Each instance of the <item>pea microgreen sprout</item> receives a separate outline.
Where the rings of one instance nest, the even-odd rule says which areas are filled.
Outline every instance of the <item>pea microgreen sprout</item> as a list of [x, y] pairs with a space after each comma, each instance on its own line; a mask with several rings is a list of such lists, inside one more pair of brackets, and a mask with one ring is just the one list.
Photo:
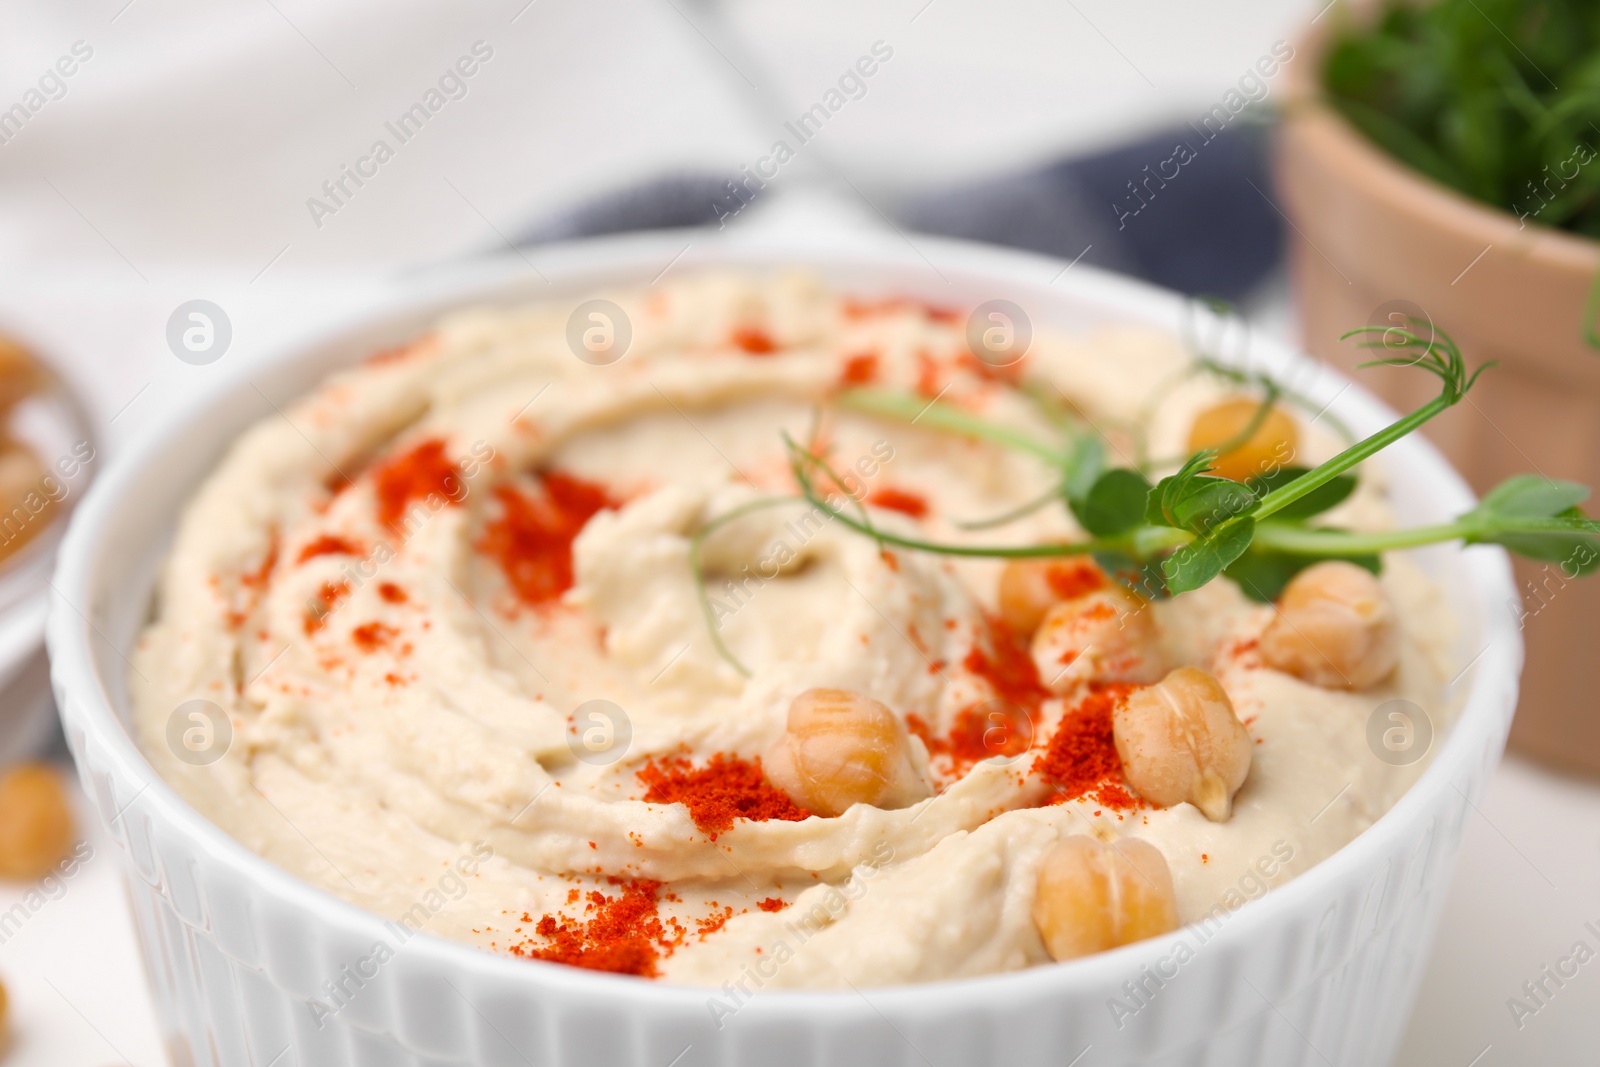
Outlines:
[[[1536, 559], [1561, 561], [1578, 574], [1600, 565], [1600, 525], [1577, 509], [1588, 494], [1587, 487], [1525, 475], [1503, 482], [1475, 508], [1451, 522], [1418, 528], [1365, 533], [1307, 524], [1346, 498], [1357, 484], [1352, 469], [1461, 401], [1490, 363], [1469, 372], [1457, 345], [1442, 330], [1390, 327], [1368, 327], [1346, 334], [1386, 353], [1364, 365], [1416, 367], [1439, 378], [1442, 390], [1434, 399], [1313, 468], [1284, 467], [1242, 483], [1208, 474], [1217, 452], [1202, 450], [1153, 485], [1137, 469], [1100, 466], [1104, 455], [1083, 467], [1094, 472], [1086, 486], [1059, 494], [1088, 537], [1077, 542], [1030, 545], [959, 544], [907, 536], [844, 512], [817, 490], [816, 472], [832, 473], [824, 460], [787, 439], [793, 475], [804, 499], [849, 527], [886, 545], [953, 556], [1007, 559], [1092, 554], [1108, 571], [1146, 595], [1172, 595], [1195, 589], [1226, 573], [1256, 600], [1272, 600], [1295, 573], [1322, 559], [1346, 559], [1376, 571], [1383, 551], [1450, 541], [1498, 544]], [[1084, 473], [1069, 466], [1077, 447], [1053, 450], [1004, 426], [905, 394], [893, 402], [887, 390], [875, 390], [869, 403], [851, 406], [881, 414], [920, 410], [939, 411], [932, 425], [1028, 451], [1064, 471], [1063, 486]]]
[[[1272, 602], [1298, 573], [1323, 560], [1344, 560], [1378, 573], [1383, 552], [1446, 542], [1495, 544], [1532, 559], [1561, 563], [1571, 577], [1600, 568], [1600, 525], [1578, 507], [1590, 496], [1587, 486], [1530, 475], [1515, 475], [1487, 493], [1477, 506], [1448, 522], [1407, 529], [1361, 532], [1310, 523], [1350, 496], [1357, 484], [1354, 468], [1461, 401], [1491, 363], [1469, 372], [1457, 345], [1444, 331], [1414, 321], [1409, 327], [1371, 326], [1344, 335], [1384, 354], [1366, 364], [1417, 368], [1440, 379], [1440, 395], [1313, 468], [1282, 466], [1241, 482], [1210, 474], [1218, 450], [1200, 450], [1153, 484], [1139, 468], [1107, 466], [1104, 440], [1066, 420], [1053, 423], [1063, 436], [1057, 443], [917, 394], [880, 388], [847, 391], [837, 399], [838, 406], [876, 417], [925, 426], [1033, 455], [1058, 474], [1051, 491], [999, 517], [963, 524], [969, 530], [995, 528], [1060, 501], [1086, 535], [1080, 540], [1027, 544], [953, 543], [915, 536], [874, 523], [871, 511], [855, 495], [825, 491], [822, 485], [846, 486], [816, 445], [802, 445], [786, 433], [782, 435], [799, 496], [753, 501], [708, 522], [691, 541], [690, 561], [717, 650], [745, 676], [750, 674], [721, 640], [700, 569], [703, 540], [722, 525], [763, 508], [802, 501], [881, 546], [958, 557], [1004, 560], [1088, 555], [1122, 584], [1148, 598], [1183, 594], [1226, 574], [1253, 600]], [[1268, 403], [1279, 394], [1262, 385]]]

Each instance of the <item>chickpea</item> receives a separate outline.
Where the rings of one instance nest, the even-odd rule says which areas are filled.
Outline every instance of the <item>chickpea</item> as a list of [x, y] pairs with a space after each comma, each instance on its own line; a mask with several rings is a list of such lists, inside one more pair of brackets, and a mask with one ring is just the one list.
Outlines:
[[1398, 659], [1398, 632], [1392, 607], [1380, 583], [1368, 570], [1344, 561], [1327, 561], [1311, 566], [1292, 579], [1278, 601], [1279, 614], [1268, 624], [1259, 641], [1264, 663], [1319, 687], [1357, 690], [1369, 688], [1392, 674]]
[[56, 771], [42, 764], [25, 764], [14, 768], [0, 778], [0, 877], [21, 880], [34, 880], [50, 872], [71, 849], [74, 841], [74, 825], [64, 788]]
[[1017, 559], [1008, 561], [1001, 573], [998, 588], [998, 605], [1001, 618], [1012, 632], [1027, 639], [1036, 631], [1049, 609], [1062, 601], [1072, 599], [1108, 585], [1110, 580], [1093, 561], [1086, 557], [1064, 557], [1053, 559]]
[[1185, 667], [1174, 670], [1158, 683], [1132, 692], [1113, 714], [1113, 737], [1127, 780], [1142, 797], [1163, 807], [1189, 801], [1213, 822], [1225, 821], [1231, 816], [1232, 799], [1249, 774], [1253, 749], [1251, 737], [1237, 718], [1228, 695], [1215, 677], [1197, 668]]
[[1082, 681], [1154, 682], [1166, 672], [1150, 602], [1117, 585], [1110, 586], [1058, 604], [1049, 609], [1032, 640], [1031, 653], [1040, 677], [1051, 690], [1064, 693]]
[[1032, 918], [1053, 960], [1062, 961], [1102, 951], [1175, 930], [1179, 924], [1171, 872], [1161, 852], [1149, 843], [1128, 837], [1107, 844], [1085, 835], [1072, 835], [1059, 840], [1047, 853], [1040, 868]]
[[798, 695], [788, 709], [786, 733], [767, 753], [762, 761], [768, 779], [797, 804], [822, 817], [838, 816], [857, 803], [883, 808], [903, 808], [932, 794], [932, 788], [913, 762], [911, 741], [903, 722], [884, 704], [849, 690], [815, 688]]
[[[1292, 463], [1298, 444], [1298, 431], [1292, 418], [1278, 406], [1272, 406], [1254, 432], [1239, 446], [1218, 456], [1211, 471], [1218, 476], [1238, 481], [1261, 475]], [[1219, 447], [1236, 438], [1250, 426], [1260, 407], [1260, 401], [1249, 397], [1240, 396], [1224, 400], [1202, 411], [1191, 427], [1189, 438], [1189, 452]]]

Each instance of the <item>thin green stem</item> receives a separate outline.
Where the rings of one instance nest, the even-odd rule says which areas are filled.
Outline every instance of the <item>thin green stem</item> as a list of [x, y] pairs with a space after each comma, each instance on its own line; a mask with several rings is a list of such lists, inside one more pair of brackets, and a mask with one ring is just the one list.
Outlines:
[[1272, 411], [1273, 407], [1279, 396], [1277, 386], [1269, 382], [1264, 390], [1263, 396], [1245, 427], [1229, 439], [1219, 445], [1212, 446], [1220, 455], [1224, 455], [1241, 447], [1252, 439], [1261, 428]]
[[879, 529], [873, 530], [835, 509], [819, 498], [813, 498], [813, 503], [828, 510], [842, 523], [849, 528], [876, 538], [880, 543], [897, 547], [950, 556], [974, 558], [1043, 558], [1090, 554], [1097, 551], [1126, 550], [1128, 546], [1124, 538], [1078, 542], [1019, 546], [959, 545], [906, 537]]
[[1063, 487], [1055, 486], [1042, 495], [1004, 513], [983, 520], [955, 521], [951, 523], [958, 528], [967, 531], [980, 531], [1004, 526], [1028, 516], [1049, 505], [1063, 499]]
[[910, 424], [920, 424], [1028, 452], [1058, 467], [1065, 461], [1065, 452], [1061, 446], [1042, 442], [1030, 435], [979, 417], [937, 400], [927, 401], [916, 395], [893, 390], [866, 388], [846, 391], [838, 396], [839, 407]]
[[809, 447], [802, 447], [784, 431], [781, 436], [791, 456], [791, 464], [795, 478], [809, 498], [812, 493], [812, 484], [803, 469], [808, 466], [819, 470], [841, 489], [860, 517], [859, 527], [881, 543], [878, 533], [864, 502], [865, 494], [859, 497], [850, 491], [843, 479], [825, 460]]
[[1278, 391], [1281, 398], [1313, 416], [1314, 420], [1327, 423], [1346, 444], [1356, 441], [1356, 436], [1345, 423], [1329, 411], [1327, 403], [1320, 403], [1294, 389], [1281, 384], [1262, 373], [1233, 368], [1207, 357], [1200, 357], [1195, 364], [1195, 370], [1203, 371], [1240, 385], [1251, 385], [1263, 388], [1270, 386]]
[[802, 498], [792, 497], [777, 497], [752, 501], [737, 507], [705, 523], [689, 538], [688, 563], [709, 635], [718, 653], [745, 678], [751, 677], [751, 671], [740, 661], [723, 640], [702, 569], [702, 549], [706, 538], [721, 528], [750, 514], [785, 504], [799, 503]]
[[1153, 552], [1186, 544], [1195, 538], [1188, 532], [1166, 527], [1142, 527], [1121, 536], [1076, 542], [1013, 546], [951, 544], [904, 536], [853, 518], [817, 492], [811, 480], [797, 463], [794, 469], [805, 501], [822, 510], [850, 529], [874, 538], [880, 544], [943, 555], [973, 558], [1046, 558], [1089, 554], [1101, 551], [1131, 552], [1141, 557]]
[[1338, 476], [1412, 432], [1450, 407], [1453, 402], [1443, 395], [1367, 438], [1358, 442], [1307, 473], [1265, 495], [1249, 515], [1259, 522], [1330, 482]]
[[1282, 523], [1263, 523], [1257, 525], [1253, 545], [1289, 554], [1323, 557], [1346, 557], [1371, 555], [1390, 550], [1458, 540], [1474, 532], [1475, 526], [1465, 519], [1449, 523], [1403, 530], [1357, 533], [1334, 529], [1312, 528]]
[[1481, 536], [1507, 534], [1532, 534], [1557, 533], [1590, 536], [1600, 535], [1600, 520], [1579, 516], [1560, 515], [1546, 518], [1511, 516], [1507, 517], [1497, 516], [1481, 521], [1474, 535]]
[[[1232, 437], [1219, 444], [1209, 447], [1218, 456], [1226, 455], [1241, 447], [1251, 440], [1264, 424], [1280, 394], [1277, 386], [1269, 381], [1265, 388], [1264, 394], [1245, 426]], [[1190, 459], [1190, 454], [1151, 462], [1150, 467], [1154, 469], [1171, 466], [1180, 466]]]
[[1577, 536], [1593, 536], [1600, 532], [1600, 521], [1570, 517], [1507, 516], [1470, 512], [1452, 522], [1408, 529], [1359, 533], [1327, 528], [1306, 527], [1284, 523], [1261, 523], [1256, 528], [1255, 545], [1295, 555], [1326, 556], [1355, 556], [1458, 540], [1483, 540], [1493, 537], [1518, 535], [1561, 534]]

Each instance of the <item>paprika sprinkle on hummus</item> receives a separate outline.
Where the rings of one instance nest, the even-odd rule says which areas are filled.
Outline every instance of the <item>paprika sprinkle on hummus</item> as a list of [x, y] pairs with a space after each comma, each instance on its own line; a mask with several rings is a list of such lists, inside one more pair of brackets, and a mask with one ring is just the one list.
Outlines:
[[572, 544], [595, 513], [618, 506], [603, 487], [553, 471], [541, 476], [540, 492], [529, 494], [510, 486], [497, 486], [493, 493], [501, 509], [500, 515], [488, 524], [477, 548], [497, 561], [516, 596], [524, 604], [539, 605], [556, 599], [573, 586]]
[[[1296, 846], [1271, 883], [1292, 879], [1365, 831], [1427, 767], [1374, 760], [1364, 726], [1374, 706], [1406, 699], [1448, 731], [1451, 633], [1446, 597], [1400, 552], [1358, 584], [1389, 625], [1368, 687], [1327, 686], [1267, 648], [1280, 609], [1221, 574], [1195, 588], [1136, 591], [1151, 562], [1130, 534], [1123, 554], [1088, 527], [1155, 521], [1140, 486], [1174, 478], [1197, 415], [1248, 387], [1208, 371], [1180, 339], [1147, 327], [1103, 326], [1073, 337], [1036, 322], [1026, 357], [996, 370], [974, 355], [974, 307], [945, 308], [874, 286], [840, 294], [807, 272], [714, 272], [683, 267], [648, 288], [452, 310], [396, 358], [346, 358], [323, 384], [238, 436], [186, 506], [127, 680], [140, 747], [162, 778], [208, 820], [294, 877], [393, 921], [500, 954], [717, 990], [759, 973], [763, 989], [859, 989], [961, 979], [1049, 964], [1068, 950], [1081, 875], [1126, 845], [1174, 887], [1160, 914], [1188, 923], [1232, 906], [1238, 875], [1281, 840]], [[170, 741], [175, 709], [203, 699], [226, 715], [233, 741], [215, 762], [196, 763]], [[610, 364], [568, 337], [575, 307], [590, 299], [626, 313], [632, 341]], [[1394, 527], [1384, 484], [1360, 467], [1337, 518], [1363, 538]], [[1329, 428], [1301, 420], [1294, 461], [1318, 465], [1347, 447]], [[1199, 495], [1170, 502], [1189, 524], [1155, 532], [1189, 548], [1193, 501], [1238, 500], [1196, 474]], [[1081, 492], [1110, 478], [1091, 511]]]
[[535, 931], [547, 943], [529, 948], [526, 944], [511, 948], [512, 954], [599, 971], [647, 977], [656, 977], [658, 957], [683, 940], [683, 930], [672, 931], [662, 921], [657, 910], [657, 898], [662, 884], [644, 879], [617, 883], [622, 892], [609, 896], [597, 890], [588, 893], [585, 919], [569, 918], [558, 913], [543, 915], [535, 925]]
[[459, 469], [446, 455], [444, 440], [434, 439], [422, 442], [409, 451], [380, 464], [375, 473], [375, 492], [378, 503], [378, 518], [383, 525], [393, 531], [401, 530], [406, 512], [413, 501], [425, 500], [435, 496], [451, 504], [459, 504], [464, 488]]
[[736, 820], [764, 821], [773, 820], [798, 821], [808, 818], [810, 813], [792, 802], [789, 797], [769, 783], [763, 774], [760, 760], [747, 761], [718, 752], [705, 765], [697, 768], [687, 758], [675, 757], [650, 762], [638, 772], [639, 781], [648, 787], [643, 800], [652, 803], [685, 805], [696, 826], [713, 840], [733, 827]]
[[1115, 745], [1112, 718], [1116, 707], [1133, 687], [1126, 684], [1106, 683], [1095, 687], [1064, 715], [1036, 767], [1037, 773], [1055, 789], [1048, 803], [1059, 803], [1091, 795], [1109, 807], [1127, 810], [1145, 805], [1130, 793], [1123, 778], [1122, 764]]

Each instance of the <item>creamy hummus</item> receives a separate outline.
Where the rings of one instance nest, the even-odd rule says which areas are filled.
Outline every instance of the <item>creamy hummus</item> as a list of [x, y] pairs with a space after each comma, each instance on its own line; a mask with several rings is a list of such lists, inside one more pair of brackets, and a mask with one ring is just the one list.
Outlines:
[[[1082, 694], [1047, 695], [994, 759], [970, 751], [971, 712], [1039, 688], [995, 642], [996, 561], [887, 550], [800, 502], [754, 508], [696, 541], [705, 523], [744, 505], [796, 492], [781, 434], [824, 445], [881, 527], [946, 541], [1033, 543], [1082, 536], [1060, 506], [978, 534], [957, 524], [1003, 514], [1049, 489], [1053, 474], [1039, 458], [922, 424], [880, 420], [830, 405], [841, 388], [866, 383], [918, 392], [1045, 437], [1051, 427], [1017, 382], [1058, 394], [1104, 428], [1143, 425], [1152, 455], [1181, 455], [1193, 414], [1221, 392], [1204, 376], [1174, 382], [1191, 359], [1174, 337], [1129, 328], [1070, 338], [1040, 331], [1022, 365], [999, 372], [973, 359], [960, 316], [901, 300], [847, 300], [810, 277], [708, 275], [608, 297], [627, 312], [632, 337], [623, 359], [603, 366], [574, 357], [566, 304], [454, 313], [417, 341], [339, 373], [243, 433], [185, 511], [132, 672], [141, 743], [164, 777], [221, 829], [296, 876], [392, 920], [393, 950], [418, 929], [491, 949], [727, 989], [885, 985], [998, 973], [1050, 962], [1030, 915], [1040, 857], [1063, 833], [1138, 836], [1158, 848], [1171, 868], [1182, 921], [1212, 920], [1326, 858], [1381, 816], [1421, 770], [1377, 758], [1367, 739], [1373, 709], [1397, 697], [1420, 705], [1442, 731], [1450, 622], [1440, 593], [1401, 557], [1386, 559], [1383, 581], [1401, 623], [1400, 667], [1388, 682], [1359, 694], [1318, 688], [1264, 667], [1253, 643], [1273, 614], [1224, 579], [1153, 607], [1167, 657], [1217, 674], [1254, 741], [1253, 764], [1228, 821], [1211, 823], [1190, 805], [1143, 806], [1115, 781], [1074, 794], [1042, 762]], [[790, 701], [813, 686], [866, 693], [910, 722], [916, 762], [937, 793], [898, 811], [857, 805], [836, 818], [807, 817], [762, 781], [756, 761], [783, 732]], [[1386, 525], [1380, 472], [1367, 465], [1360, 490], [1329, 517], [1360, 529]], [[179, 739], [199, 700], [223, 715], [221, 757]], [[1311, 426], [1306, 453], [1331, 455], [1339, 441]], [[699, 550], [705, 600], [690, 560]]]

